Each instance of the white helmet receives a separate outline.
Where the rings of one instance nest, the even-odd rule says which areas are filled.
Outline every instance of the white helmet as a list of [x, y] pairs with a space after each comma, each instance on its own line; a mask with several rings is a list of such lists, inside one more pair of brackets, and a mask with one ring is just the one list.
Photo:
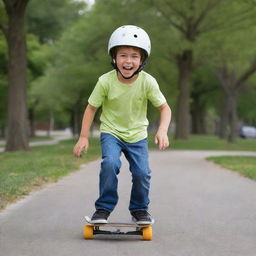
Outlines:
[[109, 40], [108, 47], [108, 53], [111, 54], [111, 49], [117, 46], [124, 46], [122, 45], [128, 46], [132, 46], [140, 48], [144, 50], [147, 54], [147, 56], [149, 56], [151, 51], [151, 44], [150, 39], [148, 35], [143, 29], [136, 26], [130, 25], [125, 25], [116, 29], [112, 34]]

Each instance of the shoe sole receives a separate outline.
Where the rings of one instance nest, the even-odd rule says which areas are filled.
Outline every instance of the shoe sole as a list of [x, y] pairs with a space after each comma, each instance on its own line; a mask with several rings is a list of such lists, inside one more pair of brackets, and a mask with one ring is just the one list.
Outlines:
[[90, 223], [95, 224], [107, 224], [108, 222], [108, 221], [103, 219], [100, 219], [96, 220], [91, 220]]
[[85, 218], [88, 223], [95, 224], [107, 224], [108, 223], [106, 219], [101, 219], [91, 220], [91, 218], [87, 216], [85, 216]]

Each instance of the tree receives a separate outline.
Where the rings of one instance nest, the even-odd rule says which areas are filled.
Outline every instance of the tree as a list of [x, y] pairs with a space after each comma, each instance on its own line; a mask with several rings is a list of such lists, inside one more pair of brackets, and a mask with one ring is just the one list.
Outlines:
[[0, 34], [0, 136], [4, 136], [5, 134], [5, 127], [7, 108], [7, 99], [6, 101], [7, 95], [7, 48], [5, 39], [4, 39], [2, 34]]
[[30, 125], [29, 133], [30, 137], [32, 137], [36, 136], [36, 116], [35, 111], [36, 105], [38, 104], [38, 100], [35, 96], [34, 98], [31, 93], [33, 81], [43, 75], [49, 62], [51, 59], [50, 50], [51, 46], [47, 44], [41, 44], [38, 40], [36, 36], [32, 34], [28, 34], [27, 39], [27, 59], [28, 65], [27, 63], [28, 77], [28, 107], [29, 127]]
[[182, 38], [185, 44], [175, 55], [176, 62], [178, 71], [179, 71], [178, 80], [179, 93], [177, 101], [175, 121], [176, 121], [176, 127], [175, 138], [187, 140], [189, 138], [190, 128], [190, 106], [189, 102], [190, 96], [190, 86], [191, 75], [195, 65], [193, 49], [193, 46], [200, 35], [212, 29], [217, 25], [214, 22], [210, 27], [207, 23], [207, 19], [217, 7], [221, 4], [223, 0], [193, 1], [195, 0], [187, 1], [182, 1], [164, 0], [158, 1], [152, 0], [152, 3], [161, 14], [163, 18], [165, 18], [168, 24], [179, 32], [179, 37]]
[[223, 125], [225, 130], [225, 125], [229, 124], [230, 131], [228, 137], [228, 142], [235, 142], [237, 134], [237, 103], [238, 93], [240, 89], [244, 86], [246, 81], [256, 72], [256, 55], [247, 69], [243, 71], [243, 73], [238, 76], [237, 71], [233, 69], [229, 69], [227, 64], [226, 66], [225, 63], [222, 67], [218, 68], [216, 72], [219, 79], [222, 87], [226, 96], [225, 104], [223, 111], [225, 123]]
[[27, 60], [26, 59], [26, 36], [24, 28], [25, 12], [29, 0], [3, 0], [4, 7], [6, 12], [6, 18], [7, 22], [5, 24], [2, 19], [1, 22], [0, 27], [4, 35], [5, 35], [8, 47], [8, 59], [9, 63], [8, 68], [8, 127], [6, 151], [27, 150], [28, 148], [28, 131], [27, 112], [26, 89], [27, 80], [26, 75]]
[[223, 101], [220, 105], [221, 109], [219, 135], [222, 139], [228, 137], [228, 142], [235, 142], [238, 132], [237, 102], [243, 89], [246, 85], [248, 80], [256, 73], [256, 51], [254, 45], [254, 38], [256, 34], [255, 26], [252, 24], [255, 24], [255, 9], [247, 7], [246, 3], [240, 3], [236, 8], [240, 11], [244, 9], [246, 14], [238, 25], [238, 22], [230, 32], [228, 37], [217, 37], [211, 38], [212, 45], [215, 45], [218, 50], [212, 58], [212, 63], [221, 88], [223, 92]]
[[175, 139], [188, 139], [190, 127], [190, 106], [189, 102], [190, 98], [191, 75], [197, 63], [196, 59], [195, 50], [198, 46], [198, 42], [204, 35], [214, 31], [214, 33], [224, 31], [226, 32], [221, 35], [225, 37], [229, 31], [238, 25], [251, 14], [250, 9], [240, 1], [232, 0], [227, 1], [221, 0], [167, 0], [151, 0], [157, 11], [157, 16], [164, 18], [171, 28], [175, 28], [178, 34], [173, 36], [178, 36], [177, 44], [180, 45], [180, 49], [176, 48], [175, 58], [178, 71], [179, 71], [179, 79], [178, 83], [179, 91], [176, 110], [176, 128]]
[[256, 108], [255, 110], [256, 102], [256, 78], [254, 75], [254, 79], [250, 79], [244, 87], [245, 88], [242, 88], [240, 96], [238, 100], [238, 116], [241, 121], [242, 124], [244, 124], [256, 127]]
[[216, 99], [219, 95], [220, 88], [216, 77], [214, 73], [207, 62], [205, 62], [197, 68], [193, 73], [192, 77], [191, 98], [191, 105], [190, 110], [191, 108], [192, 126], [192, 134], [207, 134], [207, 113], [213, 110], [216, 105], [217, 101]]

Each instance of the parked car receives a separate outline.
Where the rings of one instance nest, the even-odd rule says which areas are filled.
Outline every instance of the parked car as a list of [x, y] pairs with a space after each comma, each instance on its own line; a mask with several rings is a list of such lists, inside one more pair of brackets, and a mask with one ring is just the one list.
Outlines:
[[242, 126], [240, 129], [239, 136], [242, 138], [256, 138], [256, 128], [251, 126]]

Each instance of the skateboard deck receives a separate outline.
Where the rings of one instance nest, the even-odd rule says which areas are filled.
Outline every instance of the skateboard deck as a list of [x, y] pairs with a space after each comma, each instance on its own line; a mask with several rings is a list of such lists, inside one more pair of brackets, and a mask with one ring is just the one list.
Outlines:
[[[87, 239], [92, 239], [94, 235], [100, 234], [105, 235], [138, 235], [142, 236], [143, 241], [144, 240], [152, 240], [152, 224], [138, 224], [134, 222], [109, 222], [105, 224], [99, 223], [91, 223], [91, 219], [87, 216], [85, 216], [85, 219], [87, 223], [84, 227], [84, 238]], [[121, 227], [126, 227], [132, 230], [129, 231], [121, 231]], [[110, 230], [111, 226], [117, 228], [114, 230]]]

